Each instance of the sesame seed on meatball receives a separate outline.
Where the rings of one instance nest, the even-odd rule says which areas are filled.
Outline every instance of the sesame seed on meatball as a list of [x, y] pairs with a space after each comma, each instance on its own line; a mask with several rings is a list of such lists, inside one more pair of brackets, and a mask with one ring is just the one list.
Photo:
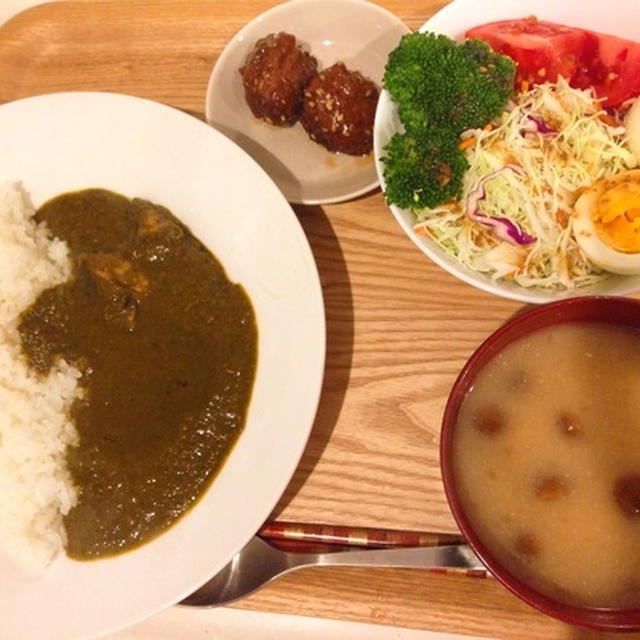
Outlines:
[[258, 40], [239, 71], [242, 75], [246, 100], [254, 116], [277, 126], [288, 126], [295, 123], [301, 111], [304, 87], [317, 75], [317, 62], [315, 58], [303, 50], [293, 35], [281, 32], [276, 34], [270, 34]]
[[309, 83], [305, 90], [300, 120], [311, 139], [323, 145], [330, 151], [353, 155], [365, 155], [371, 152], [373, 143], [373, 128], [375, 112], [379, 95], [376, 85], [357, 71], [351, 71], [342, 63], [337, 63], [322, 72]]

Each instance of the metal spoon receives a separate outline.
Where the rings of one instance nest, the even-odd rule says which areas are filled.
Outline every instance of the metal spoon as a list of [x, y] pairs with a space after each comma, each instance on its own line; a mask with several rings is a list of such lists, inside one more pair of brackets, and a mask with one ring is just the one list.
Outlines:
[[187, 606], [210, 607], [226, 604], [249, 594], [276, 578], [295, 569], [311, 566], [355, 566], [436, 569], [486, 570], [484, 566], [467, 545], [457, 545], [384, 549], [372, 549], [324, 553], [295, 553], [278, 550], [256, 536], [250, 540], [218, 574], [180, 603]]

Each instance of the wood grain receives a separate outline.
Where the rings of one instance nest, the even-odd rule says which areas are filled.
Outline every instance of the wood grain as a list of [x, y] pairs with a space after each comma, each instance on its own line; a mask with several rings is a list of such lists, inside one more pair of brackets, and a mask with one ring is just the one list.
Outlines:
[[[438, 450], [440, 422], [447, 394], [461, 366], [483, 339], [521, 309], [523, 305], [491, 296], [457, 281], [426, 259], [397, 226], [378, 191], [366, 197], [338, 205], [295, 208], [315, 255], [323, 287], [327, 320], [327, 356], [322, 397], [313, 431], [300, 465], [272, 516], [287, 521], [445, 532], [457, 532], [443, 493], [439, 469]], [[270, 0], [64, 0], [28, 9], [0, 28], [0, 103], [46, 92], [68, 90], [105, 90], [133, 94], [170, 104], [202, 118], [206, 86], [211, 68], [228, 40], [248, 21], [276, 3]], [[495, 637], [568, 639], [606, 637], [577, 630], [545, 617], [519, 601], [494, 580], [431, 575], [421, 571], [310, 569], [287, 576], [236, 606], [251, 608]], [[447, 2], [435, 0], [385, 0], [381, 4], [415, 29]]]
[[311, 568], [287, 575], [236, 605], [235, 608], [262, 610], [367, 622], [419, 629], [424, 629], [482, 637], [529, 640], [640, 640], [640, 634], [619, 634], [598, 632], [570, 626], [543, 615], [522, 602], [494, 580], [476, 578], [438, 575], [412, 570], [368, 569], [333, 569]]
[[437, 446], [440, 421], [447, 393], [462, 364], [482, 339], [519, 308], [516, 304], [497, 300], [464, 286], [420, 256], [386, 210], [381, 194], [322, 210], [298, 207], [297, 212], [309, 238], [321, 276], [327, 313], [328, 349], [325, 382], [319, 414], [305, 455], [291, 484], [274, 515], [285, 520], [313, 521], [320, 507], [331, 525], [354, 521], [361, 526], [378, 526], [392, 521], [398, 528], [445, 531], [456, 531], [441, 487]]
[[[68, 90], [93, 90], [116, 91], [151, 98], [199, 114], [203, 114], [206, 85], [213, 64], [230, 38], [249, 20], [278, 3], [266, 0], [191, 0], [178, 2], [170, 0], [76, 0], [47, 3], [24, 11], [2, 27], [0, 55], [0, 102], [45, 92]], [[436, 9], [448, 4], [442, 1], [425, 3], [424, 7], [414, 7], [400, 0], [393, 0], [383, 5], [412, 27], [418, 27]]]

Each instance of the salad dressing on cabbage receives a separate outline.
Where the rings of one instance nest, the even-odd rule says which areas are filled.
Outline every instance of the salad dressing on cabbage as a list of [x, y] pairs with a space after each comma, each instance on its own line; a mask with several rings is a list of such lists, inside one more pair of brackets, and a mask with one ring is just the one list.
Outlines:
[[[568, 288], [592, 285], [610, 275], [590, 262], [579, 247], [572, 230], [572, 209], [579, 192], [599, 179], [609, 177], [636, 167], [639, 162], [627, 145], [625, 128], [606, 117], [591, 91], [571, 88], [561, 76], [556, 82], [538, 85], [514, 98], [493, 126], [465, 132], [463, 137], [473, 141], [464, 151], [470, 166], [464, 176], [462, 197], [430, 209], [416, 210], [416, 232], [430, 236], [450, 255], [467, 267], [495, 278], [510, 278], [523, 287]], [[473, 217], [478, 215], [503, 220], [506, 227], [517, 231], [502, 237], [492, 226], [480, 224]], [[485, 177], [495, 172], [494, 177], [484, 183], [481, 199], [475, 193]], [[470, 210], [469, 203], [475, 196], [478, 206]], [[521, 170], [503, 170], [511, 165]]]

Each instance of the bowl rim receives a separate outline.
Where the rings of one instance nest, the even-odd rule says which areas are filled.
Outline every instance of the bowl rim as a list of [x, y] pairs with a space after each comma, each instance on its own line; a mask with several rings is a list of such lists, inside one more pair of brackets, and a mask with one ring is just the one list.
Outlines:
[[[452, 387], [443, 413], [440, 444], [440, 465], [445, 494], [452, 513], [457, 524], [468, 543], [493, 576], [519, 598], [540, 611], [570, 624], [603, 631], [640, 631], [640, 606], [632, 609], [620, 609], [584, 607], [562, 603], [534, 589], [505, 569], [488, 550], [473, 528], [463, 509], [457, 494], [455, 476], [452, 461], [452, 445], [458, 411], [471, 385], [478, 374], [491, 360], [509, 344], [540, 329], [553, 325], [575, 322], [597, 322], [629, 326], [640, 331], [640, 300], [615, 296], [583, 296], [561, 300], [528, 309], [513, 317], [486, 338], [476, 349], [463, 366]], [[635, 324], [630, 323], [632, 317], [636, 318]]]

